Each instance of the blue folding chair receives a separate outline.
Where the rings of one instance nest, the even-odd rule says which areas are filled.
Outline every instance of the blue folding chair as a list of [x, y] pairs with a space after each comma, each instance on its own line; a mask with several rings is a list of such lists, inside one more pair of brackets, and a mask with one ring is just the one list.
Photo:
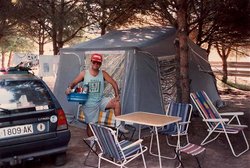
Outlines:
[[132, 142], [127, 140], [123, 140], [119, 142], [115, 131], [110, 128], [101, 125], [95, 124], [90, 124], [90, 127], [94, 135], [101, 150], [101, 154], [100, 152], [98, 156], [99, 157], [98, 166], [100, 168], [101, 166], [101, 160], [103, 160], [108, 161], [108, 162], [120, 167], [125, 167], [125, 165], [136, 158], [141, 155], [143, 160], [144, 166], [146, 168], [146, 164], [144, 156], [144, 152], [148, 149], [144, 146], [141, 144], [143, 140], [142, 139], [136, 140], [138, 141]]
[[[166, 137], [167, 143], [168, 145], [177, 148], [181, 144], [177, 145], [178, 141], [176, 141], [176, 144], [172, 144], [170, 143], [168, 137], [170, 136], [179, 138], [178, 137], [178, 128], [177, 128], [179, 125], [180, 137], [185, 137], [185, 144], [187, 144], [189, 143], [188, 134], [188, 129], [191, 117], [192, 110], [193, 108], [191, 104], [171, 102], [168, 107], [167, 112], [166, 110], [166, 115], [173, 116], [181, 117], [181, 121], [177, 124], [175, 123], [167, 125], [162, 128], [158, 132], [160, 133], [158, 134], [165, 135]], [[149, 149], [150, 154], [158, 156], [158, 155], [152, 152], [152, 148], [154, 133], [152, 130], [151, 136], [150, 147], [150, 151]], [[162, 156], [161, 157], [169, 159], [175, 159], [176, 157], [176, 155], [172, 156], [174, 157]], [[182, 138], [180, 138], [180, 142], [181, 142]]]

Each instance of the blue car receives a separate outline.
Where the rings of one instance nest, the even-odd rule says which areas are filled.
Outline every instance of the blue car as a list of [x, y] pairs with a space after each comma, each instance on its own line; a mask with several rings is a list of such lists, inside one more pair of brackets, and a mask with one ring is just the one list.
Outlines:
[[65, 159], [69, 141], [70, 139], [70, 132], [64, 112], [58, 101], [44, 81], [27, 71], [26, 69], [17, 67], [7, 70], [4, 74], [0, 74], [0, 167], [4, 165], [15, 165], [20, 164], [24, 161], [38, 158], [42, 156], [51, 155], [55, 157], [55, 164], [59, 166], [65, 164]]

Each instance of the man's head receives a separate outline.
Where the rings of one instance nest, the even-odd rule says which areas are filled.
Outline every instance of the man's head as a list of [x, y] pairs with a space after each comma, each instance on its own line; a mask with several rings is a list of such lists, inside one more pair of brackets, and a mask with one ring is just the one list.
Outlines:
[[98, 62], [102, 63], [102, 55], [100, 54], [94, 53], [96, 54], [92, 54], [91, 57], [91, 62], [95, 61]]
[[99, 69], [102, 63], [102, 61], [103, 59], [101, 54], [98, 54], [96, 53], [91, 55], [92, 68], [95, 69]]

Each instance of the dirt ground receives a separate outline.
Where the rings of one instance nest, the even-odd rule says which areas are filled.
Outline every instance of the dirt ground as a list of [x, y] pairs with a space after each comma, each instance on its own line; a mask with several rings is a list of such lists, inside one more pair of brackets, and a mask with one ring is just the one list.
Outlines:
[[[225, 136], [220, 136], [217, 140], [205, 146], [206, 150], [205, 154], [199, 156], [199, 160], [201, 161], [202, 167], [207, 168], [213, 167], [222, 168], [226, 167], [229, 168], [248, 168], [250, 165], [250, 153], [249, 151], [238, 158], [234, 157], [232, 153], [226, 140]], [[226, 103], [226, 107], [219, 110], [220, 112], [233, 111], [242, 111], [246, 114], [240, 118], [242, 124], [250, 125], [250, 91], [241, 91], [234, 89], [220, 88], [220, 95], [222, 99]], [[81, 168], [90, 167], [83, 164], [88, 148], [83, 142], [83, 137], [86, 137], [85, 132], [82, 128], [78, 128], [74, 126], [70, 126], [72, 136], [69, 145], [69, 149], [67, 153], [67, 163], [60, 168]], [[189, 138], [192, 143], [200, 144], [203, 139], [207, 133], [206, 129], [206, 125], [202, 122], [200, 117], [194, 115], [192, 118], [191, 123], [189, 130]], [[44, 168], [51, 168], [55, 167], [51, 158], [47, 157], [37, 161], [33, 161], [21, 167]], [[159, 167], [158, 158], [150, 155], [147, 151], [145, 157], [148, 168], [152, 168]], [[198, 167], [194, 158], [186, 155], [183, 155], [183, 162], [185, 167]], [[166, 145], [165, 137], [161, 136], [160, 138], [161, 146], [161, 152], [170, 155], [174, 150]], [[162, 159], [162, 164], [164, 168], [171, 168], [176, 166], [177, 162], [176, 160], [170, 160]], [[244, 141], [236, 135], [232, 136], [233, 142], [237, 149], [240, 149], [245, 146], [240, 142]], [[128, 167], [134, 168], [143, 167], [142, 160], [140, 156], [139, 158], [132, 162], [128, 164]], [[88, 161], [88, 164], [96, 166], [98, 162], [98, 157], [92, 154]], [[144, 145], [149, 146], [150, 138], [147, 130], [144, 130]], [[116, 166], [114, 166], [104, 161], [103, 160], [102, 165], [103, 168], [112, 168]], [[245, 132], [249, 143], [250, 141], [250, 129], [248, 128]]]

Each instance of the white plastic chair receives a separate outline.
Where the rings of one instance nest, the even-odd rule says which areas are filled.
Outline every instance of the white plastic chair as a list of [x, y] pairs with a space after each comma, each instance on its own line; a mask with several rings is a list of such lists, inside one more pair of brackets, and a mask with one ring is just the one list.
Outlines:
[[[249, 150], [249, 145], [244, 132], [244, 129], [248, 127], [247, 125], [243, 125], [241, 124], [239, 119], [239, 115], [244, 115], [244, 113], [242, 112], [235, 112], [219, 113], [207, 95], [204, 91], [199, 91], [197, 92], [189, 94], [191, 98], [200, 113], [203, 118], [203, 120], [206, 124], [208, 127], [208, 134], [202, 142], [201, 145], [204, 145], [209, 143], [218, 138], [220, 134], [225, 134], [226, 138], [228, 142], [232, 152], [235, 157], [238, 157], [244, 153]], [[229, 134], [239, 134], [237, 133], [242, 133], [246, 146], [246, 148], [242, 151], [238, 153], [236, 153], [232, 143], [229, 137]], [[213, 138], [208, 138], [214, 133], [218, 134]], [[221, 118], [225, 116], [229, 117], [231, 118]], [[234, 125], [232, 123], [235, 121]]]

